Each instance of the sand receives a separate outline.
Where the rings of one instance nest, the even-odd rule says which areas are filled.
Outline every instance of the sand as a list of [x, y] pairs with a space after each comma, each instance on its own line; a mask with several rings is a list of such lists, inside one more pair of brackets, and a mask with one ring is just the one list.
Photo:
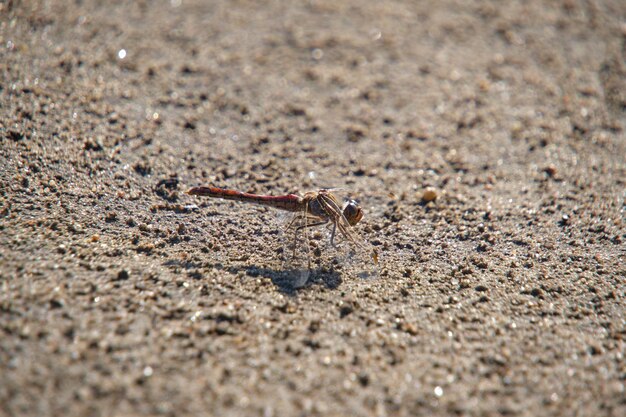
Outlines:
[[[10, 416], [218, 415], [223, 416], [407, 416], [411, 415], [626, 416], [625, 378], [626, 218], [626, 5], [621, 1], [500, 1], [346, 2], [160, 1], [75, 2], [34, 0], [0, 2], [0, 414]], [[302, 193], [325, 187], [340, 187], [341, 198], [356, 198], [366, 214], [354, 231], [381, 255], [378, 267], [347, 242], [331, 248], [325, 227], [310, 233], [311, 268], [293, 269], [285, 246], [285, 222], [271, 209], [185, 195], [189, 186], [210, 185], [266, 194]]]

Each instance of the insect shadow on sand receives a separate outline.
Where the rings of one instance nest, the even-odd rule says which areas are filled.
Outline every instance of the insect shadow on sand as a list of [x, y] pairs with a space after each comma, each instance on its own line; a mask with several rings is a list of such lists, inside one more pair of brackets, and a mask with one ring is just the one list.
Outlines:
[[309, 269], [303, 268], [279, 269], [268, 268], [255, 265], [248, 265], [244, 266], [234, 266], [225, 268], [228, 272], [237, 273], [243, 270], [246, 275], [254, 278], [259, 277], [269, 278], [281, 293], [293, 295], [298, 291], [309, 285], [320, 284], [329, 289], [336, 289], [341, 285], [342, 281], [340, 274], [336, 271], [330, 271], [324, 268]]
[[[303, 268], [278, 269], [263, 267], [255, 265], [230, 266], [226, 267], [221, 264], [214, 265], [215, 269], [226, 271], [233, 274], [237, 274], [243, 271], [247, 276], [255, 278], [260, 277], [269, 278], [281, 293], [293, 295], [299, 290], [309, 285], [319, 284], [324, 286], [329, 289], [336, 289], [342, 284], [342, 278], [338, 272], [322, 268], [311, 269]], [[202, 275], [199, 271], [202, 266], [200, 263], [176, 260], [169, 260], [163, 263], [163, 265], [171, 268], [180, 269], [191, 271], [190, 276], [201, 279]]]

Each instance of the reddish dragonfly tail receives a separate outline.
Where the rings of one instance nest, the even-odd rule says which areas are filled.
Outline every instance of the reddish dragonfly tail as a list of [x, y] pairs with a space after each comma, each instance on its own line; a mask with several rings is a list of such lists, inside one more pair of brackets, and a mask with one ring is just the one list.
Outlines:
[[208, 186], [202, 186], [198, 187], [194, 187], [187, 191], [187, 194], [192, 195], [205, 196], [245, 202], [267, 206], [274, 208], [294, 212], [302, 211], [304, 203], [301, 197], [293, 194], [278, 196], [260, 195], [242, 192], [234, 190]]

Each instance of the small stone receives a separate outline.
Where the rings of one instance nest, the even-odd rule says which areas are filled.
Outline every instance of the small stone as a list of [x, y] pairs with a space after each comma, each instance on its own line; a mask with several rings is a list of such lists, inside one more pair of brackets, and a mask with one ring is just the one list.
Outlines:
[[348, 141], [353, 143], [358, 142], [366, 136], [366, 131], [362, 127], [354, 125], [353, 125], [346, 127], [344, 130], [347, 136]]
[[85, 140], [83, 145], [85, 150], [101, 151], [104, 147], [102, 143], [102, 140], [98, 138], [99, 139], [87, 138], [89, 139]]
[[157, 247], [152, 243], [146, 243], [139, 245], [136, 247], [136, 251], [142, 253], [150, 253]]
[[130, 276], [130, 272], [129, 272], [126, 270], [122, 270], [118, 272], [117, 276], [117, 280], [128, 280]]
[[435, 200], [438, 196], [436, 191], [433, 187], [429, 187], [424, 190], [424, 191], [422, 195], [422, 201], [427, 203]]
[[296, 312], [296, 308], [294, 304], [287, 301], [283, 304], [277, 307], [277, 310], [287, 314], [292, 314]]
[[311, 333], [315, 333], [319, 330], [321, 325], [319, 321], [317, 320], [312, 320], [309, 324], [308, 329]]
[[603, 351], [602, 347], [598, 344], [591, 344], [588, 350], [590, 354], [595, 356], [603, 353]]
[[550, 165], [546, 167], [542, 170], [547, 174], [548, 177], [552, 178], [556, 175], [557, 171], [557, 170], [556, 166], [552, 165]]
[[357, 378], [360, 384], [364, 387], [368, 386], [370, 382], [370, 378], [368, 374], [364, 372], [360, 372]]
[[77, 223], [72, 223], [68, 226], [68, 230], [72, 232], [73, 233], [82, 233], [83, 231], [82, 227]]
[[413, 324], [408, 322], [404, 322], [400, 325], [400, 329], [409, 334], [413, 336], [417, 335], [419, 333], [417, 327]]
[[344, 300], [342, 300], [339, 304], [340, 309], [339, 310], [340, 314], [340, 318], [343, 318], [353, 313], [353, 312], [359, 308], [359, 304], [356, 300], [351, 297], [349, 297]]
[[354, 310], [352, 306], [348, 305], [344, 305], [340, 307], [340, 318], [343, 318], [351, 314]]

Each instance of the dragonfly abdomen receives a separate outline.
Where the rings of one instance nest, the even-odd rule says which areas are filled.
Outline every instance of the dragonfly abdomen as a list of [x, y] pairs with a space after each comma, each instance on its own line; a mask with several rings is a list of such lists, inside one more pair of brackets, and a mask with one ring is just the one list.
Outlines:
[[302, 198], [294, 194], [284, 195], [280, 196], [260, 195], [238, 191], [234, 190], [208, 186], [202, 186], [198, 187], [194, 187], [187, 191], [187, 194], [238, 201], [266, 206], [286, 211], [297, 212], [303, 210], [303, 202]]

